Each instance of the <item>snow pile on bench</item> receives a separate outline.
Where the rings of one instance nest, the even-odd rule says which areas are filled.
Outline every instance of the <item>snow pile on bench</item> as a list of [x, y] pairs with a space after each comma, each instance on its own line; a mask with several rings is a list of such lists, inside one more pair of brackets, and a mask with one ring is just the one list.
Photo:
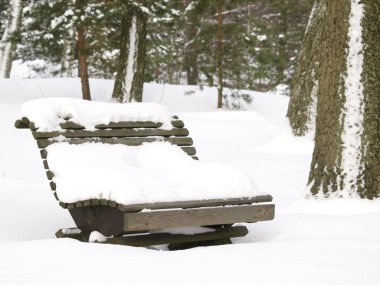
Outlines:
[[178, 147], [165, 142], [146, 143], [140, 146], [113, 145], [98, 143], [86, 143], [79, 145], [73, 145], [64, 142], [48, 145], [49, 165], [55, 175], [53, 179], [57, 186], [56, 191], [61, 202], [72, 203], [89, 199], [106, 199], [122, 204], [131, 204], [165, 202], [194, 200], [251, 197], [259, 195], [249, 176], [234, 168], [219, 164], [206, 163], [194, 160]]
[[154, 103], [132, 103], [124, 104], [88, 101], [79, 99], [67, 98], [42, 98], [29, 101], [23, 104], [21, 108], [21, 116], [26, 117], [35, 124], [39, 131], [61, 131], [62, 129], [59, 124], [65, 121], [65, 118], [70, 118], [70, 121], [84, 126], [86, 130], [94, 130], [96, 125], [101, 124], [108, 124], [112, 122], [130, 121], [134, 122], [139, 121], [151, 121], [155, 123], [162, 123], [162, 129], [172, 129], [172, 115], [165, 106]]

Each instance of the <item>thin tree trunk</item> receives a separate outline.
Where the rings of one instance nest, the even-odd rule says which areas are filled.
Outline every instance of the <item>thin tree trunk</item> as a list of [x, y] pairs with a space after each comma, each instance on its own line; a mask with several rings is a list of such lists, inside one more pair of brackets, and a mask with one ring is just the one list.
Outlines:
[[87, 59], [86, 50], [86, 45], [84, 31], [82, 27], [77, 27], [77, 34], [78, 40], [77, 38], [78, 52], [79, 73], [80, 79], [81, 77], [82, 95], [84, 100], [91, 100], [91, 99], [88, 74]]
[[326, 0], [316, 0], [311, 13], [298, 59], [297, 65], [292, 79], [290, 99], [287, 115], [294, 134], [298, 136], [302, 136], [309, 133], [314, 135], [317, 109], [317, 96], [319, 85], [319, 81], [321, 49], [322, 33], [323, 29], [322, 26], [326, 12]]
[[315, 144], [309, 177], [309, 189], [313, 195], [322, 196], [353, 197], [358, 196], [365, 198], [372, 199], [380, 195], [380, 148], [379, 144], [380, 130], [379, 116], [380, 112], [380, 85], [378, 79], [380, 75], [380, 66], [378, 62], [380, 55], [378, 44], [380, 40], [380, 3], [368, 0], [335, 0], [326, 2], [326, 14], [324, 18], [321, 46], [323, 53], [320, 60], [320, 66], [316, 126]]
[[197, 63], [198, 59], [195, 39], [197, 34], [197, 30], [196, 26], [192, 26], [186, 30], [188, 43], [185, 46], [185, 67], [187, 75], [187, 84], [190, 85], [196, 85], [198, 82], [198, 65]]
[[64, 77], [71, 77], [72, 75], [74, 56], [74, 48], [73, 48], [75, 44], [75, 30], [74, 28], [69, 30], [65, 38], [64, 39], [64, 44], [62, 53], [61, 68], [61, 76]]
[[[86, 44], [84, 27], [79, 23], [76, 27], [77, 40], [78, 58], [78, 72], [81, 80], [82, 92], [82, 96], [84, 100], [91, 100], [90, 90], [89, 83], [88, 75], [87, 56], [87, 48]], [[84, 0], [75, 0], [75, 7], [79, 14], [79, 18], [81, 18], [83, 14], [85, 9], [86, 1]]]
[[280, 20], [279, 34], [278, 41], [278, 58], [276, 66], [277, 72], [277, 80], [276, 84], [279, 84], [284, 83], [285, 76], [285, 72], [287, 60], [287, 53], [286, 53], [288, 25], [288, 17], [286, 4], [284, 0], [281, 0], [280, 3], [280, 13], [281, 11]]
[[122, 19], [121, 28], [121, 44], [120, 51], [117, 74], [114, 86], [112, 97], [119, 102], [125, 103], [133, 101], [140, 102], [142, 101], [143, 86], [144, 81], [145, 61], [146, 29], [146, 21], [144, 13], [138, 9], [129, 9], [127, 15]]
[[217, 40], [217, 51], [218, 49], [217, 55], [218, 75], [218, 97], [217, 108], [222, 108], [223, 88], [223, 52], [222, 47], [223, 49], [222, 42], [222, 20], [223, 22], [222, 13], [221, 0], [216, 0], [217, 11], [218, 15], [218, 19]]
[[0, 78], [9, 78], [11, 70], [13, 58], [15, 52], [17, 40], [17, 36], [16, 36], [19, 32], [21, 28], [21, 24], [23, 4], [23, 0], [12, 0], [10, 7], [11, 11], [9, 20], [5, 28], [4, 33], [0, 42]]

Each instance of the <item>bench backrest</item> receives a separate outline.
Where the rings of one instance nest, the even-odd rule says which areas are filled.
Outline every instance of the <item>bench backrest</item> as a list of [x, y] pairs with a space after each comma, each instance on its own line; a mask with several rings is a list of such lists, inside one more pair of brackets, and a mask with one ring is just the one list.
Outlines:
[[[174, 116], [172, 120], [173, 129], [169, 130], [161, 129], [162, 124], [148, 121], [130, 122], [121, 122], [105, 124], [100, 124], [95, 126], [95, 130], [88, 131], [82, 126], [71, 121], [70, 118], [65, 118], [65, 122], [60, 124], [62, 131], [44, 132], [40, 132], [28, 118], [24, 117], [15, 122], [15, 128], [29, 128], [37, 142], [46, 172], [47, 176], [50, 181], [50, 186], [53, 191], [56, 198], [59, 202], [56, 192], [55, 194], [56, 186], [52, 180], [55, 174], [49, 169], [48, 158], [48, 153], [46, 147], [52, 144], [62, 142], [66, 142], [70, 144], [79, 144], [89, 142], [99, 142], [109, 144], [120, 144], [132, 146], [137, 146], [147, 142], [162, 141], [166, 141], [178, 146], [194, 159], [198, 159], [192, 138], [189, 135], [189, 131], [185, 127], [183, 121]], [[117, 207], [116, 203], [110, 205], [110, 201], [93, 200], [85, 202], [99, 205], [104, 204], [111, 206]], [[60, 205], [65, 208], [76, 206], [60, 202]]]

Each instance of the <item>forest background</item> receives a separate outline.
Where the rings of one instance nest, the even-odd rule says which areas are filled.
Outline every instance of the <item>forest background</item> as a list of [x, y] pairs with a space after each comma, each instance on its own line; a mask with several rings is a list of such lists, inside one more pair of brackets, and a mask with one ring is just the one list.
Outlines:
[[[115, 79], [117, 70], [121, 38], [123, 15], [131, 4], [141, 5], [136, 1], [105, 0], [101, 1], [75, 1], [82, 2], [81, 15], [71, 1], [19, 0], [23, 7], [22, 18], [18, 32], [13, 35], [16, 43], [13, 59], [24, 62], [34, 71], [31, 77], [78, 77], [78, 42], [76, 38], [76, 29], [79, 25], [84, 29], [86, 43], [85, 52], [87, 59], [89, 77]], [[222, 46], [223, 86], [235, 89], [245, 89], [261, 91], [271, 90], [280, 85], [282, 92], [287, 93], [294, 69], [313, 2], [309, 0], [220, 0], [222, 19]], [[218, 23], [217, 0], [161, 0], [144, 2], [146, 21], [146, 52], [144, 81], [161, 83], [218, 86], [218, 45], [217, 41]], [[6, 24], [12, 12], [9, 6], [12, 1], [0, 0], [0, 34], [4, 34]]]

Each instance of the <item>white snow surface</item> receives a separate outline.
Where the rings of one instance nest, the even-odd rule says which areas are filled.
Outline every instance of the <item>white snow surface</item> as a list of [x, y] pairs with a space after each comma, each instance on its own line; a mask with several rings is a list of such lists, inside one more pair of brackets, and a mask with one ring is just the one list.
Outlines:
[[21, 107], [20, 117], [27, 117], [30, 121], [34, 122], [39, 131], [56, 131], [62, 130], [59, 124], [65, 121], [65, 118], [70, 118], [70, 121], [77, 123], [83, 126], [88, 130], [95, 130], [96, 124], [107, 124], [111, 122], [130, 121], [150, 121], [163, 124], [161, 128], [168, 129], [172, 128], [171, 119], [172, 115], [165, 106], [154, 103], [137, 103], [125, 104], [101, 102], [92, 102], [84, 100], [72, 98], [43, 98], [32, 100], [24, 103]]
[[98, 143], [86, 143], [79, 145], [71, 145], [67, 143], [56, 143], [47, 147], [49, 168], [55, 175], [53, 179], [57, 186], [56, 191], [61, 202], [72, 203], [89, 199], [105, 199], [127, 205], [133, 204], [195, 200], [237, 198], [257, 196], [258, 192], [249, 176], [232, 167], [221, 164], [198, 161], [193, 159], [178, 147], [167, 142], [154, 142], [136, 146], [113, 145]]
[[[19, 116], [21, 103], [34, 98], [60, 96], [77, 98], [81, 96], [80, 79], [16, 79], [0, 80], [0, 128], [1, 132], [0, 149], [0, 284], [105, 284], [123, 281], [140, 284], [223, 284], [318, 285], [322, 284], [335, 285], [380, 285], [380, 202], [363, 200], [355, 198], [321, 200], [305, 199], [305, 191], [313, 147], [313, 141], [305, 138], [294, 138], [285, 121], [288, 97], [267, 93], [245, 91], [253, 96], [253, 101], [244, 112], [216, 110], [217, 94], [216, 88], [151, 84], [144, 84], [144, 101], [163, 104], [183, 119], [194, 141], [200, 160], [204, 162], [228, 164], [243, 170], [254, 180], [260, 189], [272, 195], [276, 206], [276, 218], [272, 221], [248, 224], [249, 233], [246, 237], [232, 239], [235, 244], [171, 252], [93, 243], [84, 243], [69, 239], [56, 239], [54, 233], [60, 228], [74, 228], [75, 224], [67, 211], [60, 208], [52, 196], [35, 142], [28, 130], [16, 130], [12, 124]], [[92, 96], [98, 101], [109, 101], [114, 81], [91, 79], [90, 83]], [[194, 95], [183, 95], [190, 90], [195, 91]]]

